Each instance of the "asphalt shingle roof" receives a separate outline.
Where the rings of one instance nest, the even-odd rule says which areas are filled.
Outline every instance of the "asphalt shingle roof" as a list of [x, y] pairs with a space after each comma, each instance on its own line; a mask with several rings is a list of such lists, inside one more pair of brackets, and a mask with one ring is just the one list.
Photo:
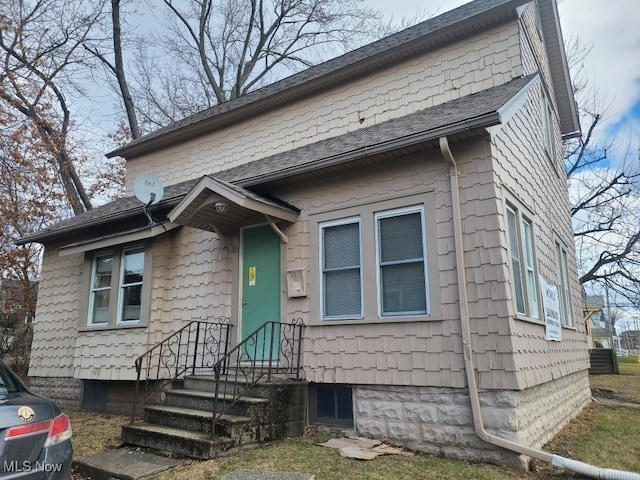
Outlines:
[[[292, 174], [320, 169], [339, 162], [347, 162], [375, 146], [394, 148], [391, 144], [400, 140], [410, 143], [427, 142], [443, 135], [451, 135], [469, 129], [471, 124], [479, 128], [499, 124], [499, 110], [531, 81], [534, 75], [515, 79], [508, 83], [438, 105], [403, 117], [390, 120], [352, 132], [250, 162], [230, 169], [215, 173], [214, 177], [230, 183], [252, 186], [271, 180], [285, 178]], [[119, 199], [53, 225], [41, 231], [20, 240], [20, 244], [32, 242], [46, 242], [88, 228], [141, 214], [141, 203], [134, 196]], [[198, 182], [197, 178], [164, 187], [164, 199], [156, 205], [151, 207], [151, 211], [166, 212], [180, 201]]]
[[[284, 101], [277, 97], [284, 92], [299, 91], [298, 98], [362, 74], [376, 68], [373, 64], [377, 61], [384, 63], [382, 58], [398, 61], [425, 50], [424, 41], [439, 36], [444, 36], [434, 44], [441, 43], [463, 32], [467, 34], [474, 29], [469, 24], [472, 20], [480, 24], [487, 15], [515, 16], [515, 6], [525, 3], [528, 0], [476, 0], [445, 13], [333, 59], [231, 100], [217, 105], [185, 118], [137, 139], [126, 146], [108, 154], [108, 156], [122, 155], [127, 157], [139, 147], [187, 130], [197, 124], [204, 124], [213, 119], [218, 120], [227, 116], [242, 115], [241, 111], [249, 107], [267, 110], [275, 103]], [[318, 86], [321, 80], [323, 87]], [[286, 101], [292, 101], [289, 96]]]

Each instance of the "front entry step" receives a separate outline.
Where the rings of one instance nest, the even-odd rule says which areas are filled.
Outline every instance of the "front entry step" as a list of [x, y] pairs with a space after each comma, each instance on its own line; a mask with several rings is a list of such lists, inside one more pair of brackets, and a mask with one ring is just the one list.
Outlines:
[[208, 459], [216, 457], [222, 452], [232, 447], [234, 442], [231, 438], [221, 437], [211, 438], [209, 434], [201, 432], [189, 431], [183, 429], [144, 423], [123, 426], [121, 435], [122, 441], [126, 443], [198, 459]]
[[216, 407], [218, 412], [223, 412], [216, 421], [215, 434], [211, 435], [215, 394], [215, 380], [211, 377], [190, 376], [184, 379], [183, 387], [166, 391], [163, 403], [144, 406], [144, 421], [125, 426], [122, 430], [122, 440], [126, 443], [199, 459], [213, 458], [223, 451], [235, 446], [253, 444], [265, 441], [304, 434], [307, 383], [303, 381], [276, 379], [271, 382], [262, 382], [252, 385], [237, 381], [221, 382]]
[[[145, 407], [144, 423], [156, 424], [174, 428], [211, 434], [213, 416], [211, 411], [207, 411], [188, 408], [160, 405]], [[254, 428], [250, 417], [227, 414], [223, 414], [216, 422], [216, 436], [229, 437], [237, 444], [251, 443], [259, 440], [259, 432], [253, 432]]]

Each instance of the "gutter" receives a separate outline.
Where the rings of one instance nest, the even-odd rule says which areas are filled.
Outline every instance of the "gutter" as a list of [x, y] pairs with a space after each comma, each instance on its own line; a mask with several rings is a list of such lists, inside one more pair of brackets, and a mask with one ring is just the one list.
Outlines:
[[605, 469], [550, 453], [537, 449], [490, 434], [486, 431], [482, 417], [480, 398], [476, 377], [476, 372], [473, 354], [473, 346], [470, 325], [469, 309], [466, 286], [466, 267], [464, 259], [463, 234], [459, 188], [459, 173], [457, 165], [450, 149], [447, 137], [443, 136], [439, 138], [440, 150], [444, 158], [450, 165], [450, 182], [452, 198], [453, 222], [459, 301], [459, 305], [465, 369], [475, 430], [478, 435], [483, 441], [520, 454], [526, 455], [591, 478], [614, 480], [640, 480], [640, 474], [612, 469]]
[[[43, 243], [49, 241], [53, 241], [61, 237], [94, 227], [103, 227], [105, 223], [128, 219], [140, 213], [139, 207], [135, 207], [117, 211], [111, 214], [103, 216], [90, 220], [85, 223], [71, 225], [52, 232], [42, 232], [27, 236], [17, 239], [14, 243], [19, 246], [34, 242]], [[182, 197], [174, 197], [161, 202], [156, 210], [158, 210], [163, 207], [172, 208], [179, 203]]]
[[441, 137], [467, 132], [481, 128], [485, 128], [499, 124], [501, 119], [499, 111], [492, 111], [482, 115], [459, 122], [397, 138], [373, 145], [369, 145], [343, 153], [323, 158], [319, 160], [300, 165], [256, 175], [233, 182], [233, 184], [244, 188], [298, 175], [368, 157], [411, 146], [436, 140]]

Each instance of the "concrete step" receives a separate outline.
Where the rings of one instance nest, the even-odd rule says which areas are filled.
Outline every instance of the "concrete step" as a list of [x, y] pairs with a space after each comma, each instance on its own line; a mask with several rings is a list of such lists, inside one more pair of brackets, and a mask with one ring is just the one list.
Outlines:
[[[212, 421], [212, 412], [190, 408], [161, 405], [151, 405], [143, 408], [145, 412], [144, 417], [145, 423], [154, 424], [175, 428], [205, 433], [210, 433]], [[216, 423], [216, 435], [233, 438], [237, 443], [245, 443], [253, 439], [245, 438], [252, 429], [250, 417], [225, 414], [220, 417]]]
[[[255, 419], [262, 418], [269, 403], [268, 399], [255, 397], [243, 396], [236, 399], [230, 394], [219, 396], [217, 410], [234, 415], [245, 416]], [[212, 392], [182, 389], [184, 390], [172, 390], [166, 392], [165, 405], [170, 406], [196, 409], [206, 411], [213, 411], [215, 400], [215, 394]]]
[[[269, 393], [272, 387], [280, 385], [287, 386], [292, 384], [292, 382], [306, 383], [307, 382], [294, 380], [281, 376], [272, 376], [271, 381], [267, 382], [265, 377], [247, 390], [247, 386], [253, 382], [243, 376], [227, 375], [222, 375], [220, 381], [220, 387], [219, 392], [222, 394], [232, 394], [237, 391], [246, 396], [269, 398]], [[210, 392], [215, 392], [215, 376], [201, 376], [188, 376], [184, 378], [184, 382], [183, 389]]]
[[211, 438], [208, 433], [186, 431], [181, 429], [143, 423], [137, 423], [123, 426], [121, 437], [122, 441], [126, 443], [199, 459], [208, 459], [216, 457], [219, 453], [232, 447], [234, 442], [229, 438], [217, 437]]
[[89, 478], [93, 480], [107, 480], [111, 479], [130, 480], [140, 480], [154, 478], [166, 471], [180, 465], [183, 461], [141, 451], [137, 451], [126, 448], [120, 448], [115, 450], [108, 450], [73, 460], [72, 466], [77, 473], [84, 478]]

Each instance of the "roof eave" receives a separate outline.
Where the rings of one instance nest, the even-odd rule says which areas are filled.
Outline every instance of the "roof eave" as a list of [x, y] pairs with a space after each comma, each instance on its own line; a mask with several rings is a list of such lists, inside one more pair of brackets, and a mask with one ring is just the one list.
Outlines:
[[[31, 243], [38, 243], [45, 244], [50, 243], [71, 235], [74, 235], [81, 231], [104, 225], [106, 223], [120, 221], [133, 218], [141, 213], [141, 207], [133, 209], [129, 208], [107, 216], [102, 216], [84, 223], [80, 226], [74, 225], [51, 232], [42, 232], [20, 238], [14, 242], [17, 246], [21, 246]], [[162, 202], [156, 208], [168, 209], [173, 207], [179, 203], [182, 197], [175, 197]]]
[[553, 86], [559, 115], [561, 132], [564, 139], [571, 138], [582, 135], [572, 85], [560, 23], [556, 0], [538, 0], [546, 47], [552, 75]]

